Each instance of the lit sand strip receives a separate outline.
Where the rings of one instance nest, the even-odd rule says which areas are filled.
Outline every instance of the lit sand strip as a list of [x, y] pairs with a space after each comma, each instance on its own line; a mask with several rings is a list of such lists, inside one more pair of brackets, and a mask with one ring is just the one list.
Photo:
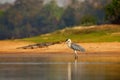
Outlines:
[[[52, 64], [50, 65], [55, 64], [59, 64], [57, 65], [62, 64], [76, 64], [73, 62], [0, 62], [0, 65], [41, 65]], [[106, 62], [77, 62], [77, 64], [120, 64], [120, 63]]]

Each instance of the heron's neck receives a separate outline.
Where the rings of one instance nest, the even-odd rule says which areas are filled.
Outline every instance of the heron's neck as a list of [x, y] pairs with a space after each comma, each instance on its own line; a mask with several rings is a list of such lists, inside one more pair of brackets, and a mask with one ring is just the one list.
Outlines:
[[67, 44], [69, 48], [70, 46], [71, 48], [71, 42], [70, 42]]

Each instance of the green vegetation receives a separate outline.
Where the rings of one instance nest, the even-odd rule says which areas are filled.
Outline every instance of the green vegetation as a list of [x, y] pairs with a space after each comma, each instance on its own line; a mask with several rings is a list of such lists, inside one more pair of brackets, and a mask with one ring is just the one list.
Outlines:
[[4, 11], [0, 10], [0, 17], [4, 15]]
[[[112, 1], [110, 0], [85, 0], [81, 2], [80, 0], [66, 0], [68, 1], [63, 4], [64, 6], [62, 6], [58, 5], [58, 0], [49, 0], [49, 2], [45, 4], [44, 1], [46, 0], [15, 0], [15, 3], [12, 5], [5, 5], [8, 6], [10, 7], [6, 8], [4, 4], [4, 6], [2, 6], [4, 9], [0, 11], [0, 39], [16, 39], [20, 38], [31, 37], [42, 34], [49, 33], [55, 31], [59, 29], [62, 29], [66, 27], [69, 27], [81, 25], [93, 25], [105, 23], [104, 21], [105, 13], [104, 9], [105, 5], [106, 5]], [[66, 5], [64, 5], [65, 3]], [[96, 4], [98, 5], [95, 5]]]
[[108, 5], [107, 5], [105, 9], [106, 13], [106, 19], [112, 23], [119, 24], [120, 24], [120, 1], [118, 0], [112, 0], [112, 2]]
[[89, 26], [92, 25], [97, 24], [97, 19], [93, 16], [90, 15], [86, 15], [82, 17], [81, 20], [81, 25]]
[[38, 42], [36, 43], [45, 42], [58, 42], [56, 41], [62, 42], [66, 40], [66, 38], [70, 38], [75, 42], [120, 42], [120, 26], [118, 25], [104, 25], [102, 26], [91, 27], [85, 28], [81, 28], [77, 27], [73, 28], [68, 28], [61, 30], [56, 31], [52, 33], [47, 34], [38, 36], [35, 37], [22, 39], [22, 40], [27, 41]]

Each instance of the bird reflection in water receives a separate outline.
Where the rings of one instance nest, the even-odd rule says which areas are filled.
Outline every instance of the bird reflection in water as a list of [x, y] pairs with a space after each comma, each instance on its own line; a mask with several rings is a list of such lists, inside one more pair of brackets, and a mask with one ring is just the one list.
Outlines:
[[[77, 80], [77, 76], [78, 78], [77, 73], [77, 58], [76, 60], [75, 58], [74, 63], [69, 62], [68, 65], [68, 80]], [[74, 68], [72, 68], [72, 63], [73, 65]], [[72, 70], [72, 69], [73, 69], [74, 70]], [[73, 74], [72, 72], [73, 71]]]
[[77, 59], [75, 59], [74, 66], [74, 75], [73, 80], [77, 80], [78, 76], [77, 75], [77, 65], [78, 67], [77, 63]]

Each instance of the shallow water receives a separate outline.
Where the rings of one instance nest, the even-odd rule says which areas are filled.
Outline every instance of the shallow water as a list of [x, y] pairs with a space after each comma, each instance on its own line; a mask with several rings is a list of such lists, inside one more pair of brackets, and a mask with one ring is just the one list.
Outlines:
[[[56, 55], [56, 58], [55, 55], [47, 55], [46, 57], [38, 56], [17, 56], [3, 55], [1, 56], [0, 57], [0, 80], [120, 80], [120, 65], [119, 61], [117, 62], [111, 62], [111, 59], [103, 62], [104, 61], [95, 61], [95, 59], [92, 61], [82, 61], [82, 56], [81, 59], [75, 60], [74, 59], [72, 56], [72, 55], [67, 56], [67, 55], [62, 56], [60, 55]], [[67, 58], [67, 61], [66, 58], [67, 57], [69, 57], [70, 59]]]

